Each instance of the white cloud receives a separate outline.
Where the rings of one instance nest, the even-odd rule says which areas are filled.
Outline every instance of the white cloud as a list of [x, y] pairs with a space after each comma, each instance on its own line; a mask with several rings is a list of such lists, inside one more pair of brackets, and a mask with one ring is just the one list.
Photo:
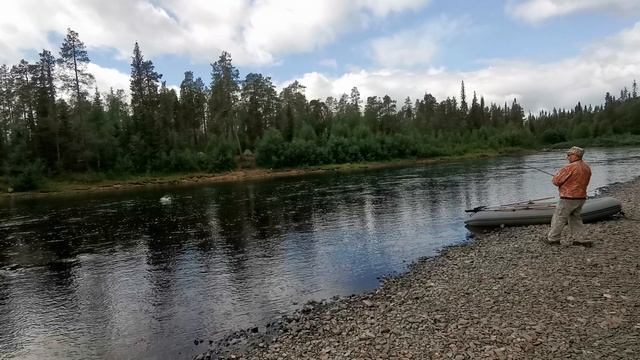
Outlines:
[[51, 0], [47, 1], [31, 0], [6, 2], [0, 15], [0, 29], [3, 35], [0, 41], [0, 62], [15, 62], [23, 51], [45, 47], [55, 51], [60, 44], [49, 44], [49, 33], [65, 34], [68, 27], [74, 29], [89, 48], [114, 48], [121, 58], [129, 58], [135, 41], [139, 42], [147, 58], [162, 54], [177, 54], [190, 56], [193, 61], [201, 62], [215, 60], [222, 50], [230, 51], [236, 64], [269, 64], [287, 53], [311, 51], [325, 45], [346, 31], [366, 27], [373, 19], [382, 18], [392, 13], [413, 10], [425, 6], [429, 0], [398, 0], [354, 1], [330, 0], [313, 2], [292, 0], [195, 0], [191, 1], [173, 0]]
[[418, 65], [424, 65], [429, 63], [439, 50], [439, 46], [443, 41], [451, 39], [469, 25], [468, 19], [453, 19], [443, 16], [435, 20], [417, 28], [399, 32], [390, 36], [379, 38], [372, 41], [371, 45], [374, 59], [381, 65], [385, 67], [412, 67]]
[[319, 61], [319, 64], [326, 67], [334, 69], [337, 69], [338, 65], [337, 61], [334, 59], [324, 59]]
[[553, 17], [558, 17], [581, 11], [604, 11], [613, 12], [625, 15], [640, 14], [640, 2], [636, 0], [525, 0], [523, 1], [511, 0], [507, 3], [506, 10], [507, 14], [530, 23], [537, 23]]
[[464, 79], [468, 98], [472, 97], [473, 90], [485, 97], [485, 101], [500, 104], [512, 102], [514, 97], [527, 109], [534, 113], [543, 108], [550, 109], [554, 107], [573, 107], [579, 100], [584, 104], [601, 104], [606, 91], [615, 95], [624, 86], [629, 87], [634, 78], [640, 74], [640, 21], [635, 26], [587, 48], [578, 56], [544, 64], [539, 64], [523, 61], [494, 61], [484, 68], [476, 71], [456, 72], [433, 68], [426, 70], [364, 70], [352, 71], [341, 76], [334, 78], [315, 72], [306, 74], [298, 80], [308, 88], [306, 92], [309, 99], [330, 96], [339, 96], [343, 93], [349, 93], [351, 88], [357, 86], [364, 100], [368, 96], [382, 96], [387, 94], [401, 102], [408, 95], [413, 99], [420, 98], [428, 91], [440, 101], [451, 96], [459, 97], [460, 83]]
[[361, 8], [371, 12], [375, 15], [382, 17], [394, 12], [400, 12], [408, 10], [416, 10], [422, 8], [429, 0], [425, 1], [415, 0], [356, 0], [354, 3], [357, 8]]
[[129, 94], [130, 75], [111, 68], [102, 67], [93, 63], [89, 63], [86, 71], [94, 75], [96, 82], [95, 84], [100, 92], [108, 92], [112, 88], [116, 90], [120, 89], [125, 90], [125, 93]]

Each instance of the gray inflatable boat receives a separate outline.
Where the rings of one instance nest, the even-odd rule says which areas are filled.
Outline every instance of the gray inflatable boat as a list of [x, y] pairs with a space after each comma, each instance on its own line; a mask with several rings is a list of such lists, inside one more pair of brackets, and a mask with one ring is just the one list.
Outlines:
[[[552, 216], [555, 210], [556, 201], [551, 198], [546, 198], [519, 203], [490, 207], [481, 206], [467, 211], [475, 213], [464, 223], [468, 226], [479, 227], [504, 226], [531, 225], [534, 224], [550, 224]], [[583, 222], [592, 222], [604, 219], [621, 211], [622, 209], [621, 202], [613, 197], [602, 197], [600, 198], [587, 199], [582, 210], [582, 216]]]

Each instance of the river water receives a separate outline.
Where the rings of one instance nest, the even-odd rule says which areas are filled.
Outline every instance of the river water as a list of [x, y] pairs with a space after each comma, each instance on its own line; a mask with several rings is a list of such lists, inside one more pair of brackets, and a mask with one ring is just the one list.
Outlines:
[[[549, 152], [519, 157], [506, 157], [403, 168], [221, 184], [186, 188], [156, 188], [152, 190], [0, 201], [0, 358], [41, 359], [133, 358], [138, 359], [190, 359], [228, 331], [262, 325], [301, 306], [305, 302], [366, 291], [376, 287], [380, 276], [404, 271], [409, 263], [421, 257], [436, 255], [444, 247], [468, 241], [464, 210], [480, 205], [493, 205], [556, 195], [549, 176], [526, 166], [553, 172], [566, 162], [563, 152]], [[640, 176], [640, 148], [627, 149], [589, 149], [585, 158], [594, 171], [589, 193], [602, 186]], [[206, 340], [203, 344], [194, 345], [195, 338]]]

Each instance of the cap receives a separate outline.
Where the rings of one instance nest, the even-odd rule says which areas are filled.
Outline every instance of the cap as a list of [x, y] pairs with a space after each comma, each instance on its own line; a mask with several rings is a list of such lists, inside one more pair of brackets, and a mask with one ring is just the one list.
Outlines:
[[567, 155], [574, 154], [582, 158], [582, 157], [584, 153], [584, 149], [581, 148], [576, 146], [572, 146], [567, 152]]

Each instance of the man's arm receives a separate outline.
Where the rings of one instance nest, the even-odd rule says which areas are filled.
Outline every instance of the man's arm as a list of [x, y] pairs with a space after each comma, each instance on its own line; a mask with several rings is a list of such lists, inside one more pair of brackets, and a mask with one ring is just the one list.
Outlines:
[[561, 169], [554, 175], [552, 179], [552, 183], [556, 186], [560, 186], [571, 176], [572, 172], [567, 166], [566, 166]]

